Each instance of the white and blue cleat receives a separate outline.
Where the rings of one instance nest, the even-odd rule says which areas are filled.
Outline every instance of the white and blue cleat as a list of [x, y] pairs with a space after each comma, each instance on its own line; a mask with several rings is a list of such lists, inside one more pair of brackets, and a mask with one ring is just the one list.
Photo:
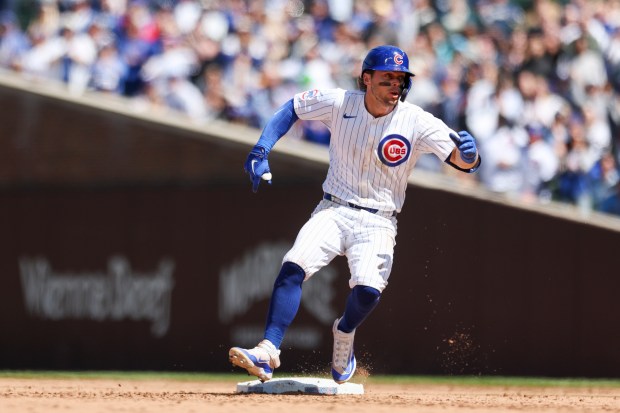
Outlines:
[[245, 349], [238, 347], [234, 347], [229, 350], [229, 359], [232, 364], [246, 370], [249, 374], [257, 377], [262, 382], [268, 381], [272, 378], [274, 369], [280, 367], [280, 361], [279, 356], [280, 352], [272, 343], [267, 340], [262, 340], [257, 346], [252, 349]]
[[332, 377], [335, 382], [341, 384], [347, 382], [353, 375], [356, 369], [356, 361], [353, 347], [355, 331], [347, 333], [341, 331], [337, 328], [340, 318], [334, 321], [333, 330], [334, 341], [332, 363]]

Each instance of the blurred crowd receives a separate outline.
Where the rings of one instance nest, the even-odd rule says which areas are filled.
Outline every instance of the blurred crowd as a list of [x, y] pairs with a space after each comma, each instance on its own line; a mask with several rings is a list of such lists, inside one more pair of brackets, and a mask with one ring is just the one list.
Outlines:
[[[596, 210], [620, 215], [619, 153], [620, 127], [620, 0], [157, 0], [0, 0], [0, 66], [33, 78], [63, 80], [72, 94], [93, 90], [125, 96], [142, 109], [180, 112], [197, 123], [220, 119], [262, 128], [278, 106], [303, 89], [340, 87], [355, 90], [363, 58], [369, 49], [380, 44], [396, 44], [409, 54], [411, 69], [416, 75], [407, 99], [443, 119], [452, 129], [468, 129], [478, 140], [484, 165], [474, 177], [489, 190], [522, 200], [544, 202], [553, 199], [578, 205], [586, 211]], [[298, 122], [292, 135], [321, 144], [329, 143], [329, 131], [318, 122]], [[448, 170], [430, 155], [419, 162], [419, 167], [439, 172]]]

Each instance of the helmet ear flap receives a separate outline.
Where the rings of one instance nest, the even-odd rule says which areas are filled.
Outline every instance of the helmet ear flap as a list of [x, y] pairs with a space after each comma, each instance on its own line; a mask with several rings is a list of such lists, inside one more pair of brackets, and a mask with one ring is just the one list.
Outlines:
[[405, 81], [401, 91], [400, 101], [404, 102], [406, 98], [406, 97], [410, 90], [412, 85], [412, 79], [413, 75], [408, 75]]

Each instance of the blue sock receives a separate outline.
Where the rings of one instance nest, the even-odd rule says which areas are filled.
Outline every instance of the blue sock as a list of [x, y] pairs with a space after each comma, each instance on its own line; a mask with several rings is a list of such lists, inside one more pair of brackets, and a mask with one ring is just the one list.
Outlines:
[[367, 286], [357, 285], [352, 290], [348, 298], [343, 316], [338, 325], [338, 329], [346, 333], [350, 333], [354, 330], [361, 324], [377, 305], [379, 301], [381, 293], [375, 288]]
[[302, 284], [305, 277], [305, 271], [298, 265], [291, 262], [285, 262], [282, 266], [279, 274], [274, 284], [266, 325], [264, 338], [268, 340], [277, 348], [279, 348], [284, 337], [285, 332], [295, 317], [300, 305], [302, 292]]

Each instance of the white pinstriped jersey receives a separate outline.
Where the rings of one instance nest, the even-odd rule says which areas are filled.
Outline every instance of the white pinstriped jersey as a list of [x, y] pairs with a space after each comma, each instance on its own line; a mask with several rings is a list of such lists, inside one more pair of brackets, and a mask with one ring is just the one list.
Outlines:
[[320, 120], [331, 130], [331, 138], [329, 147], [330, 161], [328, 173], [322, 190], [339, 198], [358, 205], [383, 211], [400, 211], [404, 202], [407, 181], [419, 156], [425, 153], [433, 153], [443, 161], [450, 155], [455, 146], [448, 134], [455, 132], [446, 126], [444, 122], [417, 106], [407, 102], [399, 102], [393, 111], [386, 116], [375, 118], [366, 110], [364, 103], [364, 92], [339, 89], [311, 90], [294, 96], [294, 110], [301, 120]]

